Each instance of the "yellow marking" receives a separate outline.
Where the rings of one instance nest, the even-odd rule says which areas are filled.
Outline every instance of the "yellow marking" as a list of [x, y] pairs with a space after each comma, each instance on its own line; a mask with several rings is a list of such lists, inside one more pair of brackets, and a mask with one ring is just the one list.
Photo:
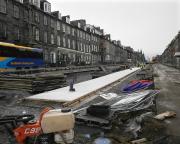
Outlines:
[[0, 57], [0, 61], [4, 61], [5, 60], [9, 58], [7, 57]]
[[29, 50], [33, 49], [33, 48], [25, 46], [16, 45], [12, 43], [10, 43], [0, 42], [0, 46], [4, 46], [14, 48], [20, 48]]

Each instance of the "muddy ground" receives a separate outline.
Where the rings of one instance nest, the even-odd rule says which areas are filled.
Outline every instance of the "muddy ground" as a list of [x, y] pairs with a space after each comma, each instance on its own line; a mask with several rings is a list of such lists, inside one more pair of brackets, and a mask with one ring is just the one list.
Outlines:
[[[131, 140], [142, 138], [147, 138], [148, 142], [145, 143], [160, 144], [179, 144], [180, 140], [179, 139], [180, 129], [176, 127], [179, 126], [179, 120], [178, 116], [180, 111], [178, 108], [180, 103], [178, 102], [179, 98], [179, 92], [177, 91], [178, 87], [178, 81], [169, 87], [169, 85], [164, 83], [167, 79], [165, 74], [161, 76], [165, 68], [159, 65], [155, 65], [154, 68], [156, 74], [155, 82], [155, 86], [160, 89], [163, 89], [161, 93], [157, 97], [157, 105], [158, 113], [168, 110], [175, 110], [177, 113], [177, 118], [173, 119], [169, 119], [163, 122], [155, 120], [150, 117], [146, 118], [141, 124], [141, 127], [135, 139], [135, 137], [132, 129], [125, 131], [129, 126], [127, 121], [135, 118], [140, 115], [146, 113], [146, 111], [143, 111], [135, 113], [129, 113], [124, 115], [120, 115], [119, 118], [113, 121], [113, 126], [111, 130], [104, 130], [99, 128], [95, 128], [83, 126], [76, 125], [75, 130], [75, 139], [74, 144], [90, 144], [95, 143], [97, 138], [104, 138], [104, 143], [97, 143], [100, 144], [108, 144], [108, 142], [112, 144], [123, 144], [130, 143]], [[1, 116], [9, 114], [13, 114], [32, 113], [38, 117], [39, 113], [43, 108], [43, 107], [52, 106], [56, 108], [60, 108], [60, 105], [56, 103], [33, 103], [21, 101], [24, 97], [31, 95], [29, 93], [16, 91], [8, 91], [2, 90], [0, 93], [0, 114]], [[120, 83], [106, 92], [113, 92], [121, 95], [121, 87], [130, 81], [137, 78], [135, 74], [134, 74]], [[1, 126], [0, 131], [0, 144], [10, 144], [9, 140], [10, 138], [6, 133], [4, 129]], [[82, 80], [82, 77], [75, 75], [76, 79], [78, 82], [86, 79], [90, 79], [92, 77], [88, 74], [89, 75], [84, 74]], [[69, 78], [70, 79], [75, 77], [72, 74]], [[170, 77], [170, 72], [165, 73]], [[168, 93], [166, 94], [167, 89], [170, 89]], [[173, 75], [178, 75], [175, 71]], [[123, 122], [121, 121], [123, 117]], [[172, 71], [171, 69], [168, 71]], [[176, 77], [173, 78], [176, 79]], [[166, 86], [166, 88], [163, 87]]]
[[171, 111], [175, 111], [177, 115], [176, 118], [171, 119], [167, 119], [165, 120], [165, 124], [167, 128], [167, 132], [172, 138], [175, 144], [176, 143], [180, 143], [180, 127], [179, 129], [180, 123], [180, 70], [170, 67], [165, 66], [160, 64], [157, 64], [153, 66], [154, 68], [154, 72], [156, 76], [154, 78], [156, 84], [156, 88], [161, 90], [157, 98], [157, 112], [160, 113], [168, 110]]

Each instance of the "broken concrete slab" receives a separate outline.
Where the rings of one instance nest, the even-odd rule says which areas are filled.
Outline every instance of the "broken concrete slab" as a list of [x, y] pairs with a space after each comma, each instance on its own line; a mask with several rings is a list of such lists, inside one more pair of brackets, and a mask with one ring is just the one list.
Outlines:
[[163, 120], [167, 118], [176, 117], [176, 113], [173, 111], [166, 111], [166, 112], [156, 115], [154, 118], [158, 120]]
[[147, 139], [146, 138], [142, 138], [140, 139], [131, 141], [131, 144], [141, 144], [147, 141]]

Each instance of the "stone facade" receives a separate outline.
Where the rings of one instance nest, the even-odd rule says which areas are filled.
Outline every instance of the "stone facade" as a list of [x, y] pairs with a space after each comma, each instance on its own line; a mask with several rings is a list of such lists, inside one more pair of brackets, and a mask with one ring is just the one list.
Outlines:
[[175, 67], [180, 68], [180, 31], [170, 43], [164, 51], [160, 57], [160, 61], [164, 64]]
[[85, 19], [70, 21], [70, 16], [61, 16], [60, 11], [51, 12], [51, 5], [48, 1], [44, 0], [0, 0], [0, 41], [4, 42], [8, 42], [32, 47], [41, 48], [43, 49], [44, 60], [48, 66], [54, 66], [79, 65], [85, 65], [105, 63], [126, 63], [129, 55], [129, 51], [121, 45], [120, 41], [111, 40], [110, 35], [104, 35], [104, 30], [99, 27], [94, 26], [86, 23]]

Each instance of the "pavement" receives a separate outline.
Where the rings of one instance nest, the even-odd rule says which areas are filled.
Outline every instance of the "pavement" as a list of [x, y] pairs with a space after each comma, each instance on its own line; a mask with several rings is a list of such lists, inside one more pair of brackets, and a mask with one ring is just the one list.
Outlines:
[[154, 73], [156, 76], [154, 77], [155, 85], [156, 88], [160, 89], [160, 93], [158, 94], [157, 101], [157, 113], [161, 113], [167, 111], [175, 111], [177, 115], [176, 118], [166, 119], [165, 121], [167, 128], [167, 130], [168, 134], [174, 137], [176, 137], [177, 140], [178, 138], [178, 143], [180, 143], [180, 127], [179, 129], [180, 123], [180, 70], [170, 67], [159, 64], [155, 64], [153, 67], [154, 69]]

